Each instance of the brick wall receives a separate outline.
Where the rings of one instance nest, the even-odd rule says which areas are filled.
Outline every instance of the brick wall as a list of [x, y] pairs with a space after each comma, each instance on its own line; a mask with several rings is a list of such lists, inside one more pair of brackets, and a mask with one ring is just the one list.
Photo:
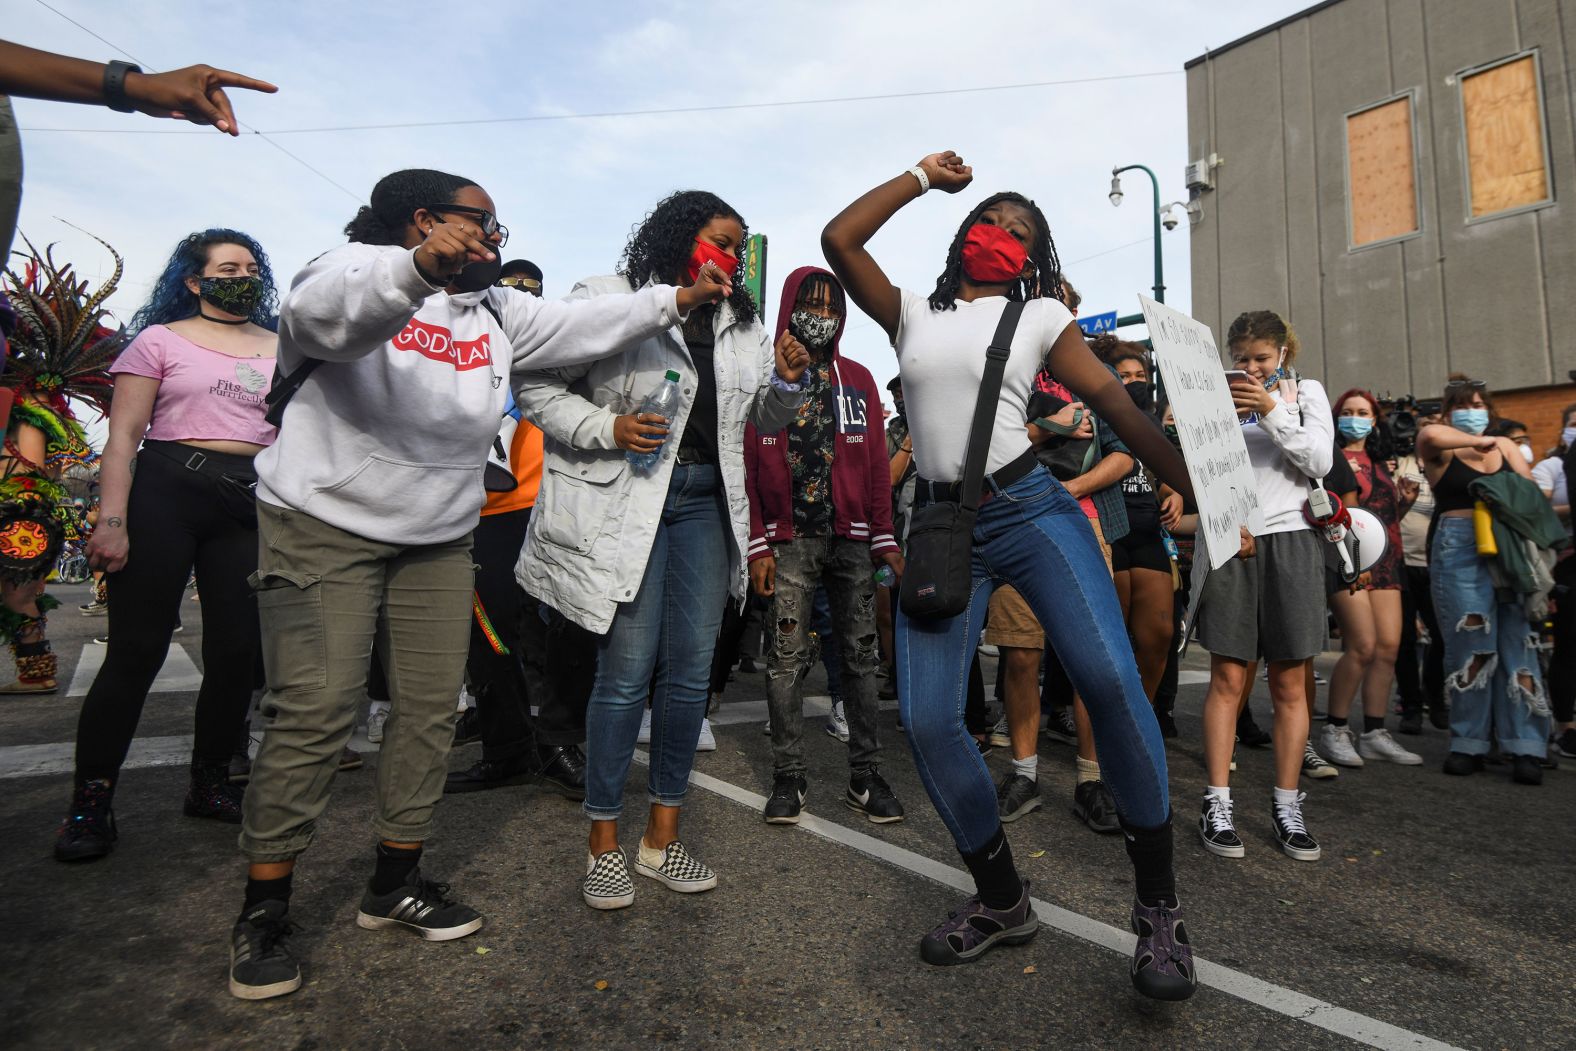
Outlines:
[[1541, 460], [1549, 449], [1557, 443], [1562, 426], [1561, 413], [1566, 406], [1576, 403], [1576, 383], [1523, 389], [1492, 392], [1496, 408], [1501, 416], [1519, 420], [1528, 426], [1536, 459]]

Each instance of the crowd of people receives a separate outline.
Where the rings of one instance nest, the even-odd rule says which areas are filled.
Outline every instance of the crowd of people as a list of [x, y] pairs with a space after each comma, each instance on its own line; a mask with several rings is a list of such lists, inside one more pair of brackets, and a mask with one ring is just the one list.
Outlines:
[[[843, 805], [880, 826], [906, 817], [882, 772], [881, 695], [894, 694], [908, 752], [978, 891], [918, 941], [924, 962], [952, 966], [1036, 936], [1039, 921], [1004, 828], [1039, 808], [1040, 735], [1076, 746], [1073, 812], [1095, 832], [1121, 833], [1134, 872], [1132, 982], [1150, 998], [1185, 1000], [1198, 984], [1176, 879], [1166, 740], [1175, 737], [1179, 650], [1192, 636], [1211, 658], [1201, 731], [1207, 779], [1197, 826], [1202, 849], [1225, 859], [1245, 856], [1229, 782], [1237, 747], [1274, 747], [1270, 829], [1288, 858], [1319, 859], [1301, 784], [1373, 763], [1421, 764], [1389, 731], [1396, 685], [1401, 735], [1449, 729], [1449, 775], [1506, 763], [1516, 783], [1539, 785], [1551, 750], [1576, 756], [1576, 600], [1554, 610], [1547, 658], [1541, 640], [1551, 597], [1569, 583], [1567, 459], [1576, 446], [1576, 405], [1556, 449], [1537, 465], [1480, 380], [1453, 376], [1409, 449], [1398, 448], [1381, 398], [1356, 388], [1335, 399], [1297, 370], [1298, 336], [1274, 311], [1246, 310], [1226, 331], [1230, 385], [1265, 519], [1220, 568], [1209, 570], [1176, 418], [1149, 347], [1108, 336], [1086, 339], [1046, 216], [1026, 195], [999, 192], [974, 205], [943, 252], [934, 289], [894, 286], [868, 244], [927, 192], [960, 193], [974, 178], [961, 156], [941, 151], [874, 187], [829, 220], [821, 236], [826, 263], [792, 270], [772, 322], [736, 277], [749, 227], [734, 206], [700, 189], [670, 194], [637, 224], [612, 274], [581, 279], [562, 300], [546, 297], [542, 267], [502, 256], [510, 234], [483, 186], [441, 170], [405, 169], [378, 180], [345, 237], [279, 286], [262, 245], [237, 229], [201, 229], [179, 242], [147, 301], [121, 329], [101, 311], [113, 282], [91, 294], [35, 253], [26, 280], [13, 282], [1, 539], [6, 634], [30, 693], [54, 689], [44, 579], [67, 534], [60, 471], [92, 459], [67, 398], [97, 396], [110, 417], [88, 559], [105, 574], [109, 651], [81, 709], [70, 801], [54, 847], [61, 862], [105, 858], [117, 842], [113, 801], [141, 710], [176, 630], [187, 579], [195, 571], [205, 629], [186, 814], [237, 824], [248, 870], [231, 934], [229, 990], [245, 1000], [284, 995], [302, 984], [289, 915], [293, 881], [360, 719], [378, 747], [373, 855], [356, 922], [441, 942], [475, 933], [485, 919], [428, 870], [424, 851], [441, 797], [536, 782], [581, 803], [589, 824], [585, 868], [572, 874], [591, 909], [632, 907], [639, 875], [678, 894], [712, 890], [720, 875], [679, 829], [692, 771], [736, 650], [742, 605], [762, 607], [772, 765], [764, 822], [792, 826], [809, 800], [803, 681], [819, 655], [837, 685], [830, 730], [849, 748]], [[852, 304], [886, 331], [899, 366], [890, 419], [870, 371], [839, 351]], [[632, 851], [618, 826], [638, 745], [648, 745], [646, 822]], [[934, 577], [933, 535], [948, 508], [963, 509], [965, 561]], [[1326, 649], [1332, 615], [1341, 644], [1317, 735], [1314, 658]], [[1353, 507], [1371, 514], [1386, 538], [1375, 558], [1343, 541]], [[1274, 716], [1266, 734], [1247, 705], [1262, 662]], [[994, 647], [1000, 720], [992, 720], [980, 657]], [[451, 770], [451, 748], [475, 739], [481, 759]], [[1011, 753], [999, 780], [984, 759], [997, 746]]]

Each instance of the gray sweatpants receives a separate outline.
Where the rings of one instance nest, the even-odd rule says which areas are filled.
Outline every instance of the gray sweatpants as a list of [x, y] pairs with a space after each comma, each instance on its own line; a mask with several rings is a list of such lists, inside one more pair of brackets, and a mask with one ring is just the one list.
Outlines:
[[292, 860], [309, 846], [364, 695], [374, 638], [384, 656], [392, 709], [386, 724], [377, 771], [376, 837], [396, 842], [423, 842], [431, 835], [433, 809], [440, 798], [454, 729], [455, 701], [467, 657], [474, 578], [470, 534], [442, 544], [410, 547], [377, 542], [337, 528], [307, 514], [258, 501], [259, 567], [252, 581], [257, 593], [268, 691], [261, 704], [264, 732], [244, 800], [240, 849], [254, 864]]

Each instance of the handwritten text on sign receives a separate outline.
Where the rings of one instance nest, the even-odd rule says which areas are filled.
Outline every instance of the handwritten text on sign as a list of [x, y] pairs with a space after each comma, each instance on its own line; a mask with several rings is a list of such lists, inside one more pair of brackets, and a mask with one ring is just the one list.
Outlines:
[[1208, 327], [1181, 313], [1140, 295], [1139, 299], [1175, 419], [1199, 511], [1201, 533], [1209, 555], [1211, 568], [1219, 568], [1240, 549], [1240, 527], [1245, 525], [1254, 535], [1263, 532], [1264, 522], [1250, 462], [1215, 341]]

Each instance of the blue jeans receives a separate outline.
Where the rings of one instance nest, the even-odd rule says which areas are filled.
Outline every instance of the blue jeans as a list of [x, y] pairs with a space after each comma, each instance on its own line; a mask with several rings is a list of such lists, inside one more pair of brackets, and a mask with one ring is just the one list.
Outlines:
[[1089, 710], [1104, 778], [1125, 824], [1145, 829], [1164, 825], [1170, 814], [1166, 761], [1157, 721], [1142, 685], [1116, 593], [1095, 536], [1077, 501], [1043, 467], [1003, 489], [991, 483], [974, 532], [973, 589], [967, 610], [950, 620], [912, 620], [900, 611], [897, 620], [897, 665], [901, 716], [922, 780], [961, 853], [972, 854], [988, 844], [1000, 826], [995, 786], [963, 719], [969, 670], [991, 595], [998, 583], [1012, 584], [1029, 604]]
[[1487, 754], [1493, 736], [1504, 754], [1542, 757], [1546, 754], [1551, 712], [1541, 678], [1535, 637], [1520, 601], [1498, 602], [1487, 562], [1478, 556], [1472, 519], [1465, 517], [1442, 517], [1437, 524], [1430, 555], [1430, 581], [1438, 624], [1443, 637], [1447, 695], [1450, 707], [1451, 751], [1472, 755]]
[[683, 804], [707, 702], [711, 663], [728, 591], [730, 538], [719, 470], [713, 465], [675, 465], [646, 569], [636, 597], [618, 607], [608, 633], [600, 638], [595, 682], [587, 711], [587, 764], [585, 813], [595, 820], [616, 820], [621, 814], [623, 793], [648, 696], [652, 710], [648, 797], [650, 802], [674, 807]]

